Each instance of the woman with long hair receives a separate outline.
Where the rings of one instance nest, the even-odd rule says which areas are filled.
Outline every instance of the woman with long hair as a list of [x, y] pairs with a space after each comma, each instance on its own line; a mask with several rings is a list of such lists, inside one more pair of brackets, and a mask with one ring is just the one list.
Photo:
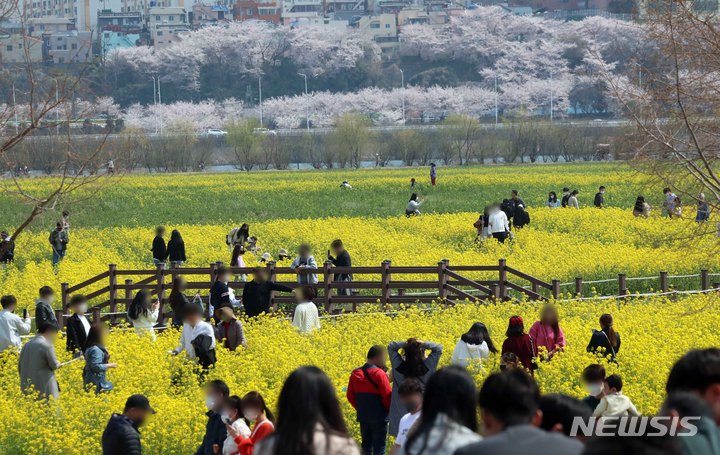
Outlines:
[[609, 314], [602, 314], [599, 320], [601, 330], [594, 330], [589, 343], [587, 347], [587, 351], [597, 354], [601, 352], [603, 356], [608, 357], [608, 355], [613, 362], [620, 348], [620, 335], [614, 330], [613, 323], [613, 317]]
[[[251, 432], [243, 417], [242, 410], [242, 401], [240, 397], [234, 395], [227, 398], [221, 413], [221, 420], [227, 427], [231, 427], [240, 435], [245, 438], [250, 438]], [[228, 434], [223, 444], [221, 455], [233, 455], [238, 453], [239, 448], [232, 435]]]
[[171, 236], [168, 242], [167, 247], [168, 258], [170, 262], [171, 268], [177, 268], [183, 265], [186, 260], [185, 247], [184, 241], [179, 231], [176, 229], [171, 232]]
[[641, 217], [648, 218], [650, 214], [651, 209], [649, 204], [645, 200], [644, 196], [638, 196], [636, 200], [635, 204], [633, 208], [633, 215], [636, 217]]
[[406, 217], [415, 216], [420, 216], [421, 214], [419, 209], [422, 203], [422, 200], [419, 200], [417, 193], [412, 193], [412, 194], [407, 204], [405, 212]]
[[548, 195], [548, 199], [546, 202], [546, 207], [553, 208], [557, 208], [561, 206], [561, 201], [559, 200], [555, 191], [550, 191]]
[[547, 361], [551, 359], [555, 353], [564, 349], [566, 345], [566, 341], [564, 333], [559, 325], [559, 315], [556, 307], [552, 305], [547, 305], [542, 308], [541, 312], [540, 319], [532, 325], [529, 332], [529, 336], [534, 340], [536, 349], [545, 348]]
[[400, 455], [453, 455], [458, 448], [477, 442], [481, 439], [477, 432], [477, 393], [474, 381], [466, 370], [458, 366], [451, 366], [439, 370], [429, 378], [423, 399], [422, 414], [401, 450]]
[[[442, 346], [436, 343], [421, 341], [415, 338], [411, 338], [404, 342], [399, 341], [391, 342], [388, 346], [388, 353], [391, 360], [393, 381], [389, 419], [389, 434], [397, 437], [399, 426], [399, 421], [406, 412], [399, 397], [399, 388], [406, 378], [412, 377], [417, 379], [424, 385], [437, 368], [443, 350]], [[426, 350], [430, 350], [430, 355], [426, 357]], [[398, 353], [402, 348], [404, 356]]]
[[96, 394], [112, 390], [113, 386], [111, 382], [107, 380], [106, 373], [108, 369], [117, 368], [118, 364], [109, 362], [110, 356], [105, 346], [105, 342], [108, 331], [108, 327], [101, 323], [91, 325], [84, 352], [85, 364], [83, 371], [83, 379], [85, 388], [88, 389], [93, 386]]
[[503, 343], [502, 348], [502, 354], [510, 353], [514, 353], [517, 357], [521, 365], [531, 373], [535, 368], [534, 359], [536, 356], [536, 351], [533, 340], [529, 335], [524, 332], [524, 325], [522, 317], [515, 315], [509, 319], [508, 327], [506, 331], [506, 339]]
[[172, 323], [175, 328], [183, 327], [184, 311], [191, 303], [185, 294], [187, 287], [187, 281], [182, 275], [176, 275], [173, 280], [171, 291], [168, 298], [172, 311]]
[[155, 341], [154, 326], [157, 322], [159, 314], [159, 301], [152, 303], [152, 297], [149, 291], [141, 288], [136, 294], [127, 312], [128, 319], [132, 324], [138, 334], [142, 335], [148, 334]]
[[[243, 268], [247, 267], [243, 257], [245, 253], [245, 249], [244, 245], [240, 244], [236, 244], [233, 248], [231, 255], [230, 263], [230, 267], [236, 267]], [[245, 282], [247, 275], [245, 274], [235, 274], [235, 282]]]
[[360, 455], [358, 447], [349, 434], [334, 387], [327, 375], [315, 366], [305, 366], [297, 369], [286, 379], [278, 399], [278, 418], [275, 432], [260, 443], [255, 453], [259, 455]]
[[471, 326], [468, 332], [462, 335], [461, 338], [456, 345], [452, 355], [452, 364], [457, 366], [466, 367], [470, 364], [480, 365], [480, 361], [488, 358], [491, 353], [498, 352], [489, 335], [487, 327], [483, 323], [477, 322]]
[[227, 426], [228, 435], [232, 436], [239, 449], [237, 454], [242, 455], [251, 455], [253, 454], [257, 444], [275, 431], [274, 421], [274, 417], [270, 409], [268, 408], [264, 399], [258, 391], [253, 391], [246, 394], [242, 399], [242, 413], [245, 419], [253, 423], [252, 430], [249, 437], [245, 437], [237, 431], [231, 426]]

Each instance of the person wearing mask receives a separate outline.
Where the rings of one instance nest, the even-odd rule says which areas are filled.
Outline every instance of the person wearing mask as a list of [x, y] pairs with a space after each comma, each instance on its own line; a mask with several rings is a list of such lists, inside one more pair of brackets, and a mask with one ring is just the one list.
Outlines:
[[606, 370], [602, 365], [596, 364], [591, 364], [584, 369], [582, 375], [582, 381], [585, 389], [588, 395], [581, 400], [589, 409], [591, 413], [596, 409], [601, 400], [604, 396], [604, 385], [606, 374]]
[[20, 386], [23, 393], [28, 394], [37, 394], [40, 399], [50, 398], [59, 399], [59, 389], [55, 371], [61, 366], [56, 356], [54, 345], [59, 330], [58, 326], [52, 323], [46, 323], [38, 328], [38, 334], [23, 346], [19, 358], [19, 364]]
[[206, 368], [215, 363], [215, 353], [216, 341], [213, 328], [209, 323], [202, 320], [203, 311], [201, 307], [192, 303], [184, 312], [184, 323], [179, 344], [170, 354], [177, 355], [184, 351], [189, 360], [199, 363]]
[[423, 386], [416, 378], [407, 378], [399, 388], [399, 396], [401, 401], [407, 412], [400, 420], [398, 434], [390, 451], [390, 455], [396, 455], [404, 445], [407, 440], [408, 434], [422, 414], [423, 390]]
[[603, 208], [605, 207], [605, 203], [604, 199], [605, 187], [600, 185], [599, 189], [594, 198], [594, 206], [597, 208]]
[[112, 384], [107, 378], [107, 370], [117, 368], [119, 364], [110, 362], [110, 356], [105, 346], [105, 342], [108, 334], [108, 328], [102, 323], [97, 323], [92, 326], [88, 335], [86, 347], [84, 351], [85, 365], [83, 372], [84, 385], [87, 391], [92, 386], [96, 394], [110, 391], [114, 388]]
[[549, 192], [548, 198], [546, 202], [546, 207], [553, 208], [557, 208], [561, 206], [561, 204], [560, 199], [559, 201], [557, 195], [554, 191], [550, 191], [552, 192]]
[[140, 289], [136, 294], [128, 309], [127, 314], [128, 319], [133, 326], [136, 332], [140, 335], [149, 335], [152, 340], [155, 340], [154, 326], [158, 322], [160, 301], [153, 302], [150, 292], [144, 289]]
[[270, 310], [272, 295], [274, 291], [284, 292], [289, 293], [293, 292], [292, 288], [270, 281], [269, 280], [269, 271], [264, 267], [256, 267], [254, 270], [253, 279], [245, 284], [242, 296], [243, 305], [247, 316], [254, 317], [267, 312]]
[[540, 399], [540, 391], [534, 379], [521, 369], [513, 369], [507, 371], [490, 375], [483, 384], [479, 394], [480, 415], [483, 423], [483, 440], [469, 445], [455, 452], [456, 455], [510, 455], [531, 453], [537, 455], [580, 455], [584, 449], [583, 443], [558, 433], [544, 431], [534, 425], [541, 419], [539, 411]]
[[720, 427], [720, 348], [693, 349], [681, 357], [672, 367], [668, 376], [665, 388], [668, 396], [679, 392], [691, 392], [704, 400], [709, 407], [716, 425]]
[[357, 412], [357, 420], [360, 426], [361, 442], [363, 455], [384, 455], [386, 447], [386, 440], [388, 421], [388, 414], [390, 407], [392, 389], [386, 372], [387, 352], [383, 346], [375, 345], [370, 348], [367, 355], [367, 362], [361, 367], [356, 369], [351, 373], [346, 394], [348, 400]]
[[49, 242], [52, 248], [52, 263], [55, 267], [66, 255], [67, 245], [69, 242], [68, 232], [63, 229], [61, 221], [56, 223], [56, 228], [52, 230], [49, 236]]
[[500, 358], [499, 365], [499, 371], [503, 371], [519, 367], [520, 366], [518, 357], [512, 352], [505, 352], [507, 353], [502, 353]]
[[601, 352], [604, 357], [610, 356], [610, 360], [614, 361], [620, 348], [620, 335], [613, 329], [613, 319], [611, 314], [602, 314], [599, 321], [602, 330], [593, 330], [592, 336], [586, 349], [589, 352], [597, 354]]
[[663, 205], [663, 215], [671, 218], [675, 215], [676, 211], [676, 202], [677, 198], [676, 194], [672, 192], [671, 188], [666, 188], [662, 191], [665, 198]]
[[623, 381], [619, 375], [613, 374], [606, 378], [604, 384], [604, 395], [596, 408], [593, 412], [593, 416], [598, 417], [612, 417], [635, 416], [641, 415], [636, 408], [630, 399], [622, 393]]
[[172, 323], [173, 327], [179, 328], [183, 326], [184, 312], [185, 308], [192, 304], [184, 292], [187, 290], [187, 281], [182, 275], [176, 275], [173, 280], [170, 294], [168, 299], [172, 312]]
[[633, 213], [634, 217], [639, 217], [648, 218], [650, 214], [651, 209], [649, 204], [645, 200], [644, 196], [638, 196], [636, 200], [635, 204], [633, 208]]
[[511, 352], [516, 355], [520, 363], [528, 372], [532, 372], [536, 367], [535, 363], [536, 351], [533, 339], [529, 335], [524, 332], [524, 325], [522, 317], [515, 315], [510, 318], [506, 334], [506, 340], [503, 342], [502, 349], [503, 354]]
[[[244, 245], [236, 244], [232, 250], [230, 263], [231, 267], [246, 268], [246, 264], [244, 260], [245, 249]], [[245, 282], [247, 278], [247, 275], [243, 273], [235, 275], [235, 282]]]
[[705, 194], [701, 192], [698, 197], [697, 204], [696, 222], [700, 222], [700, 223], [704, 222], [708, 220], [710, 215], [710, 208], [708, 203], [705, 197]]
[[497, 239], [500, 243], [504, 243], [509, 235], [510, 227], [508, 218], [504, 211], [502, 211], [499, 204], [495, 204], [490, 209], [488, 220], [488, 229], [493, 238]]
[[490, 353], [498, 352], [490, 337], [486, 326], [482, 323], [476, 322], [471, 327], [468, 332], [462, 335], [455, 347], [452, 356], [451, 364], [465, 368], [471, 365], [481, 366], [481, 362], [489, 357]]
[[579, 209], [579, 203], [578, 198], [579, 192], [578, 190], [574, 190], [570, 193], [570, 197], [568, 199], [567, 206], [568, 208], [572, 208]]
[[142, 447], [139, 429], [146, 421], [150, 414], [156, 414], [156, 411], [151, 407], [148, 399], [143, 395], [138, 394], [128, 397], [122, 414], [113, 414], [109, 420], [102, 435], [102, 455], [142, 455]]
[[[221, 416], [222, 422], [226, 425], [226, 429], [232, 428], [233, 431], [245, 438], [249, 438], [251, 433], [250, 429], [243, 418], [242, 409], [242, 401], [240, 397], [233, 395], [226, 400]], [[233, 455], [239, 453], [239, 447], [228, 430], [228, 434], [224, 442], [220, 453], [223, 455]]]
[[278, 418], [275, 432], [258, 443], [255, 455], [273, 455], [299, 453], [330, 455], [361, 455], [346, 426], [334, 386], [325, 373], [315, 366], [305, 366], [297, 369], [288, 376], [278, 397]]
[[586, 422], [588, 421], [592, 413], [584, 403], [577, 399], [563, 394], [548, 394], [542, 396], [539, 403], [539, 410], [542, 414], [542, 419], [539, 427], [545, 431], [558, 433], [570, 437], [573, 426], [574, 419], [579, 418]]
[[224, 306], [216, 310], [220, 322], [214, 326], [215, 340], [222, 340], [224, 347], [231, 351], [235, 351], [239, 347], [246, 348], [247, 346], [242, 322], [236, 318], [232, 306]]
[[48, 286], [42, 286], [39, 291], [39, 297], [35, 302], [35, 322], [36, 329], [49, 323], [57, 325], [58, 322], [53, 307], [55, 300], [55, 294], [52, 288]]
[[314, 288], [310, 286], [302, 286], [295, 289], [295, 296], [297, 304], [294, 310], [292, 325], [302, 334], [309, 334], [316, 330], [320, 329], [320, 321], [317, 307], [313, 300], [316, 296]]
[[[399, 428], [399, 421], [406, 412], [401, 403], [399, 396], [399, 388], [407, 378], [416, 378], [424, 385], [436, 370], [443, 350], [442, 345], [430, 342], [423, 342], [413, 337], [404, 342], [400, 341], [391, 342], [388, 346], [388, 352], [392, 367], [393, 384], [389, 417], [389, 435], [397, 436]], [[429, 349], [430, 355], [425, 355]], [[398, 351], [403, 350], [403, 355]]]
[[186, 260], [185, 244], [179, 231], [176, 229], [171, 232], [171, 236], [167, 246], [168, 259], [169, 259], [171, 268], [178, 268], [182, 266]]
[[91, 325], [85, 315], [88, 309], [87, 298], [82, 295], [74, 295], [71, 299], [69, 305], [72, 315], [67, 319], [66, 334], [66, 347], [68, 352], [75, 353], [84, 352]]
[[158, 226], [156, 229], [156, 234], [153, 240], [152, 245], [152, 249], [153, 261], [156, 266], [166, 263], [167, 257], [168, 256], [167, 251], [166, 243], [164, 237], [166, 231], [164, 226]]
[[204, 436], [201, 444], [194, 455], [215, 455], [220, 453], [220, 450], [224, 444], [227, 437], [227, 431], [226, 424], [222, 419], [222, 413], [230, 394], [229, 388], [226, 383], [220, 380], [212, 380], [205, 385], [205, 405], [208, 410], [206, 414], [208, 419]]
[[549, 361], [556, 353], [565, 349], [566, 345], [566, 341], [564, 333], [559, 325], [559, 315], [556, 307], [552, 305], [545, 305], [541, 311], [540, 320], [536, 321], [531, 327], [529, 331], [529, 335], [534, 341], [536, 350], [540, 350], [544, 349], [543, 357]]
[[437, 172], [435, 163], [431, 163], [430, 166], [430, 175], [431, 185], [434, 189], [436, 186]]
[[[328, 250], [328, 260], [336, 267], [351, 267], [352, 265], [351, 258], [344, 246], [342, 240], [336, 239], [331, 244], [332, 255]], [[353, 278], [351, 273], [335, 273], [333, 278], [335, 282], [351, 282]], [[348, 296], [352, 294], [352, 290], [349, 288], [342, 288], [337, 290], [338, 295]]]
[[523, 200], [519, 196], [518, 190], [512, 190], [511, 193], [510, 206], [512, 222], [513, 222], [513, 227], [518, 228], [522, 228], [530, 223], [530, 219], [529, 215], [526, 210], [526, 206]]
[[298, 255], [291, 264], [290, 268], [294, 270], [297, 274], [297, 283], [303, 285], [314, 284], [318, 284], [318, 277], [316, 273], [304, 273], [308, 270], [315, 270], [318, 268], [316, 260], [311, 253], [310, 245], [304, 244], [299, 247]]
[[211, 309], [213, 310], [227, 305], [235, 307], [240, 306], [241, 301], [237, 300], [234, 293], [234, 290], [230, 288], [228, 284], [231, 278], [231, 273], [229, 269], [223, 266], [219, 266], [216, 271], [216, 279], [213, 283], [210, 289], [209, 300]]
[[13, 240], [7, 231], [3, 230], [0, 234], [0, 263], [8, 264], [14, 261], [15, 244]]
[[10, 349], [21, 349], [21, 336], [29, 335], [31, 330], [31, 320], [27, 315], [26, 311], [23, 318], [14, 314], [17, 307], [17, 299], [12, 295], [5, 295], [0, 298], [0, 304], [2, 307], [2, 311], [0, 311], [0, 352]]
[[413, 192], [407, 204], [405, 212], [406, 217], [415, 216], [420, 216], [421, 214], [419, 209], [423, 201], [418, 199], [418, 194]]
[[415, 428], [409, 433], [399, 453], [403, 455], [453, 455], [457, 449], [477, 442], [482, 439], [477, 433], [478, 426], [476, 406], [477, 402], [477, 393], [474, 381], [465, 369], [457, 366], [450, 366], [439, 370], [429, 378], [422, 404], [422, 416], [416, 424]]
[[568, 187], [564, 187], [562, 191], [563, 195], [561, 199], [561, 207], [563, 208], [567, 208], [568, 206], [568, 202], [571, 195], [570, 190]]
[[[687, 391], [674, 392], [667, 397], [661, 408], [659, 415], [682, 419], [689, 417], [693, 419], [693, 424], [696, 429], [696, 434], [692, 436], [686, 434], [682, 437], [677, 438], [682, 450], [683, 455], [720, 455], [720, 432], [713, 419], [712, 411], [706, 402], [697, 394]], [[678, 433], [683, 432], [682, 426]]]
[[[253, 391], [245, 395], [242, 400], [242, 411], [245, 418], [249, 421], [253, 423], [252, 431], [249, 437], [244, 437], [238, 432], [231, 427], [227, 427], [228, 434], [233, 437], [239, 449], [238, 455], [253, 455], [258, 444], [270, 435], [275, 431], [274, 420], [274, 416], [267, 406], [263, 397], [259, 392]], [[313, 404], [306, 402], [304, 410]], [[311, 401], [315, 401], [312, 397], [306, 396]]]

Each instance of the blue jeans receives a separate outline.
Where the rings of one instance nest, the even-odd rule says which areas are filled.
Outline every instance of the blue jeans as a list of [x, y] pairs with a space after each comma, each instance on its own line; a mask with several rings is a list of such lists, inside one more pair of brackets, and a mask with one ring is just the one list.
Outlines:
[[65, 250], [59, 251], [58, 251], [53, 248], [52, 263], [53, 265], [57, 265], [65, 256], [66, 252]]
[[361, 438], [362, 440], [361, 445], [363, 455], [384, 455], [386, 450], [386, 443], [388, 424], [386, 421], [379, 421], [377, 422], [360, 422]]

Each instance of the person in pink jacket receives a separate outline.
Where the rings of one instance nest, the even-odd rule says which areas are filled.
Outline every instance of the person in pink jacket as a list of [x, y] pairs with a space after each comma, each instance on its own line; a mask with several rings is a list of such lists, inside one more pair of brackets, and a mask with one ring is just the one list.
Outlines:
[[546, 360], [550, 360], [555, 353], [565, 348], [566, 344], [565, 336], [559, 325], [559, 316], [556, 307], [548, 305], [542, 308], [540, 319], [533, 324], [529, 332], [530, 337], [532, 338], [539, 352], [544, 347], [547, 353]]

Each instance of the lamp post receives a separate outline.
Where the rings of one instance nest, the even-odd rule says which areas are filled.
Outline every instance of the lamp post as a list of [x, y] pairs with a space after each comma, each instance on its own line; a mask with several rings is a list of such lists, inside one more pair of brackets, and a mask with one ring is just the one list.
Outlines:
[[15, 85], [13, 81], [12, 86], [13, 106], [14, 115], [15, 127], [15, 133], [17, 136], [18, 132], [18, 120], [16, 104], [16, 103]]
[[494, 78], [494, 85], [495, 105], [495, 125], [497, 128], [499, 118], [498, 111], [498, 100], [497, 79], [497, 75], [495, 75]]
[[553, 121], [553, 74], [554, 73], [550, 72], [550, 118], [551, 124]]
[[401, 76], [401, 85], [402, 93], [401, 91], [402, 109], [402, 114], [403, 126], [406, 122], [405, 111], [405, 103], [404, 82], [404, 72], [400, 67], [399, 69]]
[[56, 135], [60, 135], [59, 114], [59, 83], [57, 79], [55, 78], [51, 78], [55, 83], [55, 102], [56, 104], [54, 108], [55, 110], [56, 116]]
[[260, 116], [260, 126], [262, 129], [263, 125], [263, 109], [262, 88], [262, 77], [260, 76], [258, 77], [259, 95]]
[[309, 108], [308, 87], [308, 82], [307, 75], [302, 73], [298, 73], [298, 75], [304, 78], [305, 86], [305, 92], [306, 114], [306, 128], [309, 133], [310, 128], [309, 125]]

